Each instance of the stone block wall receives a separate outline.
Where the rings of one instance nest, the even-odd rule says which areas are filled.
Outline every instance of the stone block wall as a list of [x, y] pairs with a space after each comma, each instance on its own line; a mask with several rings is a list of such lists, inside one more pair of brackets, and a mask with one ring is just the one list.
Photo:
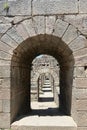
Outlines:
[[[6, 4], [6, 0], [0, 0], [0, 128], [9, 128], [10, 126], [10, 120], [11, 93], [11, 69], [11, 60], [13, 60], [13, 64], [17, 66], [19, 62], [19, 58], [27, 48], [26, 46], [19, 47], [18, 51], [14, 49], [16, 48], [25, 40], [30, 37], [41, 34], [46, 34], [58, 36], [60, 38], [68, 45], [73, 52], [74, 57], [75, 61], [75, 65], [73, 89], [73, 101], [75, 102], [72, 102], [73, 111], [74, 112], [76, 117], [75, 116], [76, 123], [77, 121], [78, 130], [86, 130], [87, 128], [87, 70], [86, 72], [87, 64], [87, 11], [87, 0], [45, 0], [47, 1], [41, 0], [7, 0], [7, 4], [9, 8], [7, 12]], [[67, 55], [67, 50], [65, 50], [64, 55]], [[43, 40], [43, 37], [39, 37], [40, 40]], [[14, 58], [12, 59], [13, 54], [15, 54]], [[49, 37], [45, 37], [48, 39], [49, 41]], [[32, 45], [34, 49], [34, 44], [32, 44]], [[19, 90], [18, 86], [16, 90]], [[32, 50], [34, 51], [32, 52], [37, 51], [32, 49]], [[37, 39], [34, 40], [37, 42]], [[74, 103], [75, 106], [73, 106]], [[61, 47], [60, 50], [61, 52]], [[26, 55], [25, 58], [26, 60]], [[25, 60], [24, 63], [25, 65]], [[20, 93], [19, 96], [20, 98]]]
[[[77, 117], [77, 123], [78, 127], [82, 127], [82, 126], [86, 128], [82, 128], [83, 129], [83, 130], [86, 129], [87, 125], [87, 74], [86, 70], [87, 72], [85, 65], [84, 67], [82, 66], [80, 67], [76, 67], [75, 70], [75, 79], [74, 84], [76, 89], [75, 93], [76, 101]], [[82, 129], [81, 128], [78, 128], [78, 129]]]

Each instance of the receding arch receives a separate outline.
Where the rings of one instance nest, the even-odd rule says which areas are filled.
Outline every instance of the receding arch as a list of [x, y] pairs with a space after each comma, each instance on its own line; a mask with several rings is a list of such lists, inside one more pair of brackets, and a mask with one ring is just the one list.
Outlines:
[[[32, 76], [32, 79], [31, 79], [31, 87], [33, 87], [33, 88], [31, 88], [32, 89], [32, 93], [34, 91], [34, 95], [36, 91], [36, 95], [35, 96], [36, 96], [35, 100], [38, 100], [38, 90], [39, 88], [38, 88], [39, 86], [38, 86], [38, 79], [39, 79], [40, 75], [47, 74], [47, 73], [51, 75], [53, 79], [53, 82], [55, 82], [53, 83], [53, 94], [54, 94], [54, 99], [57, 105], [58, 104], [59, 100], [57, 101], [59, 92], [57, 90], [60, 90], [58, 89], [59, 88], [59, 69], [57, 68], [58, 69], [57, 71], [58, 71], [57, 73], [55, 69], [53, 70], [51, 68], [42, 68], [42, 69], [38, 69], [38, 70], [36, 70], [36, 72], [34, 72], [33, 76]], [[33, 96], [33, 95], [32, 95]], [[36, 95], [37, 95], [37, 96]]]
[[[22, 46], [25, 51], [25, 53], [22, 53], [20, 58], [19, 58], [17, 67], [15, 67], [12, 63], [12, 69], [11, 67], [12, 75], [11, 74], [12, 80], [13, 80], [17, 82], [17, 87], [14, 87], [13, 89], [14, 84], [12, 87], [12, 104], [11, 109], [14, 107], [13, 100], [17, 100], [16, 99], [18, 95], [19, 102], [14, 102], [16, 103], [15, 106], [17, 106], [15, 113], [14, 113], [12, 118], [17, 115], [21, 113], [24, 114], [28, 112], [30, 107], [30, 73], [32, 60], [37, 56], [41, 54], [47, 54], [52, 56], [56, 58], [59, 63], [60, 67], [60, 106], [59, 104], [60, 109], [64, 111], [66, 113], [64, 114], [70, 115], [71, 113], [71, 104], [72, 92], [72, 88], [73, 74], [74, 58], [72, 52], [69, 48], [60, 38], [53, 36], [48, 35], [44, 34], [46, 35], [41, 35], [30, 38], [21, 43], [14, 51], [15, 52], [17, 52], [13, 55], [12, 59], [12, 61], [17, 54], [17, 53], [20, 49]], [[38, 37], [41, 39], [36, 42], [37, 37]], [[13, 75], [15, 72], [16, 78], [15, 80]], [[46, 40], [46, 37], [49, 37], [49, 40]], [[42, 36], [43, 38], [41, 42], [41, 40]], [[15, 99], [15, 94], [17, 95]], [[50, 40], [50, 39], [52, 39], [51, 43]], [[67, 53], [64, 52], [66, 51]], [[22, 106], [22, 111], [21, 109]], [[18, 72], [19, 70], [19, 74]], [[25, 74], [26, 72], [26, 76]], [[15, 68], [17, 69], [14, 69]], [[12, 83], [13, 85], [13, 82]], [[15, 89], [17, 90], [14, 90]], [[20, 92], [17, 92], [18, 91]], [[26, 99], [28, 100], [25, 100]]]

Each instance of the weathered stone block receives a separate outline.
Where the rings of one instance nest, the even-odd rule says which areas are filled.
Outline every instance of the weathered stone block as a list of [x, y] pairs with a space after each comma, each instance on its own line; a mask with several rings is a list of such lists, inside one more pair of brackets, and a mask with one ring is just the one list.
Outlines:
[[87, 13], [87, 9], [86, 4], [87, 6], [87, 0], [79, 0], [79, 13]]
[[0, 24], [0, 34], [4, 34], [11, 26], [10, 22], [9, 24]]
[[8, 1], [9, 7], [8, 15], [31, 15], [31, 0], [10, 0]]
[[65, 21], [70, 23], [76, 27], [76, 29], [77, 27], [79, 31], [83, 34], [87, 36], [87, 14], [80, 14], [76, 15], [65, 15], [64, 18]]
[[53, 35], [60, 37], [62, 37], [68, 26], [68, 23], [63, 21], [60, 19], [58, 19], [55, 24]]
[[10, 100], [3, 100], [3, 111], [4, 113], [9, 112], [10, 112]]
[[12, 54], [12, 47], [11, 47], [8, 45], [0, 41], [0, 49], [9, 53]]
[[1, 0], [0, 3], [0, 15], [6, 15], [6, 11], [4, 9], [4, 5], [6, 2], [6, 0]]
[[77, 110], [83, 110], [83, 111], [87, 110], [87, 100], [86, 99], [84, 100], [77, 100]]
[[0, 128], [10, 128], [10, 113], [0, 113]]
[[23, 25], [24, 24], [18, 24], [20, 25], [16, 25], [15, 27], [20, 36], [22, 36], [22, 37], [25, 41], [29, 36], [27, 31]]
[[18, 45], [9, 35], [6, 34], [2, 36], [1, 41], [8, 44], [10, 46], [15, 49]]
[[75, 58], [75, 66], [87, 66], [87, 56], [86, 55], [84, 56]]
[[18, 43], [19, 43], [23, 42], [23, 38], [19, 35], [15, 28], [14, 27], [12, 28], [9, 30], [8, 30], [7, 34]]
[[87, 130], [87, 127], [78, 127], [77, 130]]
[[46, 27], [45, 22], [45, 17], [43, 16], [35, 16], [34, 18], [33, 16], [34, 27], [37, 34], [45, 34], [46, 29], [45, 25]]
[[76, 87], [79, 88], [87, 88], [87, 78], [77, 78], [75, 79], [76, 85]]
[[6, 88], [10, 88], [10, 82], [9, 78], [4, 78], [0, 79], [0, 87], [5, 89]]
[[53, 30], [55, 24], [56, 18], [55, 16], [50, 16], [46, 17], [46, 34], [52, 34]]
[[27, 19], [31, 18], [31, 16], [27, 16], [23, 15], [25, 16], [18, 15], [20, 16], [15, 16], [13, 19], [13, 23], [16, 24], [22, 23], [20, 22], [23, 21]]
[[81, 99], [82, 100], [83, 99], [87, 99], [87, 89], [76, 89], [75, 94], [76, 98], [80, 100]]
[[10, 99], [10, 90], [9, 89], [5, 90], [7, 89], [0, 89], [0, 99]]
[[68, 44], [75, 39], [78, 35], [77, 29], [73, 26], [71, 24], [66, 31], [63, 37], [62, 38], [63, 41], [67, 44]]
[[1, 113], [3, 109], [2, 108], [2, 100], [0, 100], [0, 113]]
[[74, 57], [76, 58], [81, 57], [87, 55], [87, 48], [83, 48], [83, 49], [77, 51], [73, 53]]
[[31, 37], [36, 35], [35, 31], [34, 26], [31, 19], [29, 20], [22, 21], [24, 22], [22, 23], [26, 29], [29, 36], [31, 36]]
[[77, 77], [86, 77], [86, 75], [84, 67], [76, 67], [74, 70], [74, 76]]
[[69, 0], [71, 1], [65, 0], [60, 1], [62, 0], [44, 0], [46, 1], [42, 0], [33, 0], [33, 15], [37, 15], [40, 14], [38, 15], [45, 14], [43, 15], [47, 14], [45, 15], [50, 14], [64, 14], [77, 13], [78, 12], [77, 1], [78, 0]]
[[[9, 54], [3, 51], [0, 51], [0, 58], [2, 59], [6, 59], [10, 60], [12, 56], [10, 55], [12, 54]], [[6, 62], [6, 61], [5, 60], [5, 62]]]
[[81, 35], [78, 37], [73, 41], [69, 44], [69, 47], [72, 49], [70, 50], [76, 51], [81, 49], [87, 47], [87, 39], [83, 36]]
[[6, 77], [10, 77], [10, 66], [0, 66], [0, 78]]
[[78, 114], [78, 122], [77, 124], [80, 128], [80, 126], [87, 127], [87, 111], [79, 111]]

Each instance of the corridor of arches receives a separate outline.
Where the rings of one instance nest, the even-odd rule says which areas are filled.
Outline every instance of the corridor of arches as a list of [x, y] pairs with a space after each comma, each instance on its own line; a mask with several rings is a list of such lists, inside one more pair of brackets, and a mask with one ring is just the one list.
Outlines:
[[[52, 56], [56, 59], [59, 64], [60, 71], [59, 74], [59, 84], [60, 88], [59, 103], [59, 109], [66, 115], [71, 115], [71, 111], [72, 95], [72, 90], [73, 74], [73, 70], [74, 60], [72, 52], [70, 48], [59, 38], [55, 36], [47, 35], [40, 35], [28, 39], [21, 43], [14, 51], [14, 56], [13, 54], [12, 61], [13, 61], [15, 57], [15, 55], [17, 55], [19, 56], [18, 61], [14, 66], [12, 62], [11, 73], [11, 79], [12, 83], [11, 94], [11, 118], [12, 122], [19, 116], [25, 115], [30, 113], [31, 111], [31, 93], [30, 95], [31, 87], [31, 72], [32, 62], [34, 59], [36, 57], [42, 54], [46, 54]], [[21, 50], [21, 46], [22, 48], [26, 51], [22, 51]], [[14, 109], [15, 105], [16, 107], [15, 112]], [[20, 53], [19, 53], [20, 51], [22, 52]], [[38, 38], [39, 36], [39, 40]], [[57, 116], [57, 113], [56, 114]]]
[[35, 112], [35, 116], [37, 113], [39, 116], [43, 115], [47, 116], [48, 115], [54, 115], [52, 116], [56, 115], [57, 116], [59, 114], [65, 114], [63, 113], [59, 113], [59, 108], [58, 110], [59, 106], [59, 68], [58, 63], [55, 58], [51, 57], [53, 56], [45, 55], [41, 55], [37, 57], [36, 57], [32, 63], [31, 78], [31, 108], [34, 115]]

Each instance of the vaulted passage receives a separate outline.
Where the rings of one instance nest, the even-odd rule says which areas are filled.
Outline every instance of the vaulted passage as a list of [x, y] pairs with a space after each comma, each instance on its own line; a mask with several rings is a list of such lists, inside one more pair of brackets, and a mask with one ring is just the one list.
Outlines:
[[[59, 109], [63, 111], [66, 115], [71, 115], [71, 111], [72, 95], [72, 88], [73, 74], [73, 70], [74, 60], [72, 52], [68, 46], [59, 38], [51, 35], [39, 35], [28, 39], [24, 41], [14, 50], [14, 54], [12, 58], [11, 71], [11, 121], [13, 122], [16, 118], [16, 117], [20, 115], [24, 115], [30, 112], [31, 108], [30, 101], [31, 101], [30, 96], [30, 90], [31, 90], [30, 86], [30, 82], [31, 66], [33, 59], [37, 56], [41, 54], [47, 54], [52, 56], [55, 57], [59, 64], [60, 68], [60, 86], [59, 105]], [[13, 61], [15, 60], [16, 62]]]

